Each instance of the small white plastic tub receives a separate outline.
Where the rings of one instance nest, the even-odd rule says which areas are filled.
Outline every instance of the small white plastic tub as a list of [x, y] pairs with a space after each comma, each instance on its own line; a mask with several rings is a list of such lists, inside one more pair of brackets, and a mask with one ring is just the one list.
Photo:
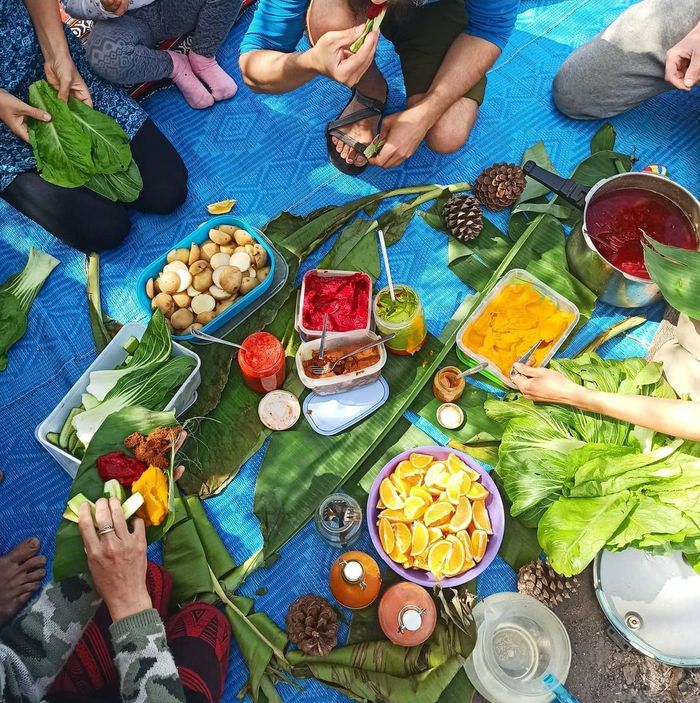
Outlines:
[[[386, 362], [387, 354], [384, 345], [378, 345], [379, 359], [374, 365], [361, 370], [328, 378], [317, 378], [306, 374], [303, 367], [303, 362], [312, 358], [312, 353], [320, 348], [320, 339], [315, 339], [303, 343], [297, 351], [296, 360], [297, 371], [302, 382], [305, 386], [320, 395], [329, 395], [346, 391], [372, 383], [380, 377], [381, 371]], [[366, 330], [358, 330], [326, 338], [326, 351], [330, 352], [341, 347], [358, 348], [372, 341], [381, 338], [373, 332]]]
[[[76, 382], [61, 401], [45, 420], [36, 427], [35, 438], [72, 478], [76, 475], [80, 460], [47, 440], [46, 435], [51, 432], [60, 432], [71, 409], [82, 404], [82, 394], [86, 392], [89, 381], [89, 376], [92, 371], [113, 369], [124, 362], [128, 354], [123, 345], [132, 337], [141, 339], [146, 328], [134, 321], [123, 326], [113, 339]], [[177, 415], [183, 412], [195, 402], [200, 381], [200, 359], [198, 355], [173, 341], [173, 356], [187, 356], [193, 359], [195, 363], [193, 371], [165, 408], [165, 410], [173, 410]]]
[[[373, 299], [372, 286], [372, 280], [366, 273], [351, 271], [347, 271], [320, 269], [312, 269], [304, 274], [297, 300], [295, 329], [299, 332], [302, 339], [308, 340], [320, 338], [322, 329], [310, 329], [303, 324], [303, 308], [306, 291], [306, 285], [307, 279], [312, 273], [317, 275], [321, 278], [338, 278], [359, 275], [365, 280], [368, 292], [367, 321], [365, 326], [360, 330], [369, 330], [372, 326], [372, 303]], [[351, 331], [329, 331], [326, 336], [345, 335]]]
[[560, 337], [552, 346], [542, 361], [541, 366], [546, 366], [577, 325], [580, 317], [578, 307], [537, 278], [523, 269], [514, 269], [505, 274], [502, 278], [469, 316], [459, 329], [457, 335], [457, 346], [464, 354], [478, 362], [484, 362], [488, 364], [487, 370], [499, 379], [503, 384], [512, 389], [516, 388], [511, 379], [504, 375], [498, 367], [488, 358], [473, 351], [462, 341], [464, 333], [468, 326], [479, 317], [486, 306], [507, 286], [513, 283], [525, 283], [530, 285], [542, 296], [550, 299], [561, 310], [573, 315], [573, 319]]

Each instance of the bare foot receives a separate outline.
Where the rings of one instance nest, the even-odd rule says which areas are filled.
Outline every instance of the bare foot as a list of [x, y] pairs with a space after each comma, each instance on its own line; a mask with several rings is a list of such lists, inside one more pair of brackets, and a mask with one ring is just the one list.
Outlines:
[[40, 586], [41, 581], [45, 575], [46, 557], [37, 554], [41, 544], [37, 537], [31, 537], [18, 544], [15, 548], [5, 555], [0, 557], [0, 626], [9, 621], [29, 599]]
[[[374, 64], [363, 77], [357, 87], [360, 92], [367, 96], [382, 102], [386, 102], [387, 88], [385, 80]], [[369, 145], [376, 136], [380, 116], [375, 116], [357, 121], [339, 129], [359, 143]], [[334, 136], [332, 139], [337, 151], [346, 162], [361, 168], [367, 163], [367, 159], [341, 140]], [[354, 98], [345, 109], [341, 116], [364, 110], [366, 106]]]

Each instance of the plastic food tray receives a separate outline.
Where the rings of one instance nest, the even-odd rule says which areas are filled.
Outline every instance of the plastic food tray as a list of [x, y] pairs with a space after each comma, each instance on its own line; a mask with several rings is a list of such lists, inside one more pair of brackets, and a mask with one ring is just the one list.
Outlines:
[[[346, 391], [374, 382], [380, 377], [381, 371], [387, 360], [387, 355], [384, 345], [379, 345], [379, 359], [374, 365], [358, 371], [329, 378], [317, 378], [306, 375], [302, 361], [311, 358], [313, 351], [318, 349], [320, 345], [320, 339], [315, 339], [303, 343], [299, 348], [296, 355], [296, 364], [299, 377], [304, 385], [319, 395], [329, 395]], [[343, 346], [357, 347], [380, 338], [375, 333], [367, 330], [358, 330], [330, 336], [326, 340], [326, 352]]]
[[[134, 322], [125, 325], [97, 358], [82, 375], [45, 420], [36, 427], [35, 436], [38, 441], [72, 478], [76, 473], [81, 461], [45, 438], [48, 432], [60, 432], [71, 409], [81, 405], [82, 397], [89, 383], [89, 376], [92, 371], [113, 369], [124, 361], [128, 355], [123, 345], [132, 337], [142, 338], [146, 327]], [[193, 352], [173, 342], [173, 356], [187, 356], [195, 360], [195, 367], [190, 375], [168, 404], [164, 410], [173, 410], [177, 416], [193, 404], [197, 397], [197, 392], [200, 382], [200, 358]]]
[[541, 362], [541, 366], [546, 366], [578, 323], [580, 315], [578, 308], [571, 302], [531, 274], [522, 269], [513, 269], [503, 276], [462, 325], [457, 334], [457, 345], [460, 351], [465, 355], [479, 363], [484, 362], [488, 363], [487, 371], [507, 387], [512, 389], [517, 388], [510, 379], [503, 374], [499, 368], [486, 357], [476, 353], [463, 343], [462, 339], [465, 330], [472, 322], [477, 319], [487, 305], [507, 286], [515, 282], [529, 283], [542, 295], [550, 299], [561, 309], [574, 315], [574, 317], [569, 325]]
[[[311, 272], [315, 272], [321, 277], [333, 277], [335, 278], [356, 275], [358, 273], [366, 278], [368, 287], [368, 305], [367, 324], [359, 330], [370, 330], [372, 326], [372, 303], [373, 299], [372, 284], [371, 278], [366, 274], [361, 272], [319, 269], [312, 269], [304, 274], [297, 300], [295, 324], [295, 329], [299, 332], [302, 339], [309, 340], [320, 338], [321, 334], [321, 330], [311, 330], [304, 326], [302, 320], [303, 301], [305, 294], [306, 278]], [[354, 330], [340, 332], [328, 331], [326, 336], [342, 335]]]
[[[167, 253], [173, 249], [182, 248], [189, 248], [192, 243], [200, 244], [208, 239], [209, 230], [222, 225], [230, 225], [247, 231], [256, 242], [260, 243], [267, 252], [269, 261], [270, 269], [269, 273], [265, 280], [251, 291], [237, 300], [213, 320], [202, 327], [201, 331], [210, 334], [219, 329], [263, 296], [272, 286], [276, 271], [276, 257], [274, 248], [267, 238], [261, 237], [257, 230], [240, 218], [227, 215], [223, 215], [209, 219], [198, 227], [194, 232], [171, 247], [161, 256], [144, 269], [137, 283], [137, 296], [140, 306], [150, 314], [151, 308], [151, 302], [146, 293], [146, 283], [151, 278], [157, 278], [167, 262]], [[172, 335], [175, 340], [192, 342], [197, 340], [192, 334]]]

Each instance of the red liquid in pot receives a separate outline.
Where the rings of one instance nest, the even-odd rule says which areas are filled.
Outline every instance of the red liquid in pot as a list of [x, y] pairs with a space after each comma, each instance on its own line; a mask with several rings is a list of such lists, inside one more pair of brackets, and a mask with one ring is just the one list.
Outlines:
[[690, 250], [698, 248], [694, 227], [682, 210], [669, 199], [654, 192], [639, 188], [629, 188], [610, 192], [596, 197], [589, 203], [586, 215], [586, 225], [591, 241], [603, 258], [619, 269], [633, 276], [650, 279], [645, 267], [642, 244], [642, 232], [661, 243]]

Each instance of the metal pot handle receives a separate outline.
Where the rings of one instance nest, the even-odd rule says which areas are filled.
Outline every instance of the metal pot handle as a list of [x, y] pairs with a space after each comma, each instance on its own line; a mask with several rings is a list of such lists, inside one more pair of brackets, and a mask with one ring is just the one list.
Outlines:
[[579, 209], [583, 210], [585, 206], [585, 201], [590, 188], [570, 179], [565, 179], [554, 173], [540, 167], [533, 161], [530, 160], [523, 165], [523, 170], [526, 175], [530, 177], [549, 188], [551, 191], [560, 196]]

